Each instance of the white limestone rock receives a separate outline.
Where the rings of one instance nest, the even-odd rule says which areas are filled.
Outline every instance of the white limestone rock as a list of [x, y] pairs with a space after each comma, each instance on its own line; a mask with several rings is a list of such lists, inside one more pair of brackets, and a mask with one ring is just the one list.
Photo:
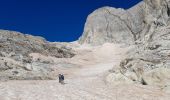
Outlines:
[[83, 34], [79, 40], [79, 43], [83, 44], [86, 43], [96, 45], [98, 45], [109, 42], [114, 43], [121, 43], [134, 44], [135, 41], [139, 38], [139, 34], [142, 30], [144, 27], [143, 18], [144, 20], [143, 2], [128, 10], [112, 8], [113, 7], [106, 7], [100, 8], [98, 9], [88, 16], [85, 26]]
[[[7, 79], [14, 80], [18, 80], [23, 79], [21, 80], [34, 79], [55, 79], [58, 73], [54, 71], [57, 69], [53, 67], [55, 65], [52, 59], [59, 58], [70, 58], [74, 56], [75, 55], [73, 51], [74, 50], [67, 49], [67, 47], [64, 48], [64, 44], [62, 48], [61, 47], [57, 47], [57, 45], [49, 42], [44, 39], [44, 38], [36, 36], [32, 36], [27, 34], [23, 34], [19, 32], [3, 30], [0, 30], [0, 80], [2, 79], [9, 80]], [[36, 55], [31, 56], [31, 54], [39, 54], [39, 57], [35, 58]]]
[[[153, 85], [157, 84], [158, 85], [163, 84], [162, 81], [158, 81], [157, 77], [161, 80], [166, 80], [166, 82], [169, 82], [169, 80], [167, 72], [169, 70], [170, 60], [169, 61], [170, 57], [169, 55], [170, 51], [170, 42], [169, 35], [170, 30], [169, 27], [170, 23], [169, 22], [170, 18], [169, 13], [170, 13], [169, 9], [170, 1], [168, 0], [144, 0], [143, 6], [144, 5], [145, 7], [143, 8], [144, 12], [144, 17], [143, 21], [145, 26], [141, 32], [138, 34], [140, 34], [135, 44], [136, 48], [135, 49], [128, 52], [128, 56], [120, 63], [120, 69], [123, 75], [124, 75], [128, 77], [126, 74], [130, 72], [135, 74], [139, 78], [135, 81], [145, 85], [147, 84], [149, 85]], [[164, 69], [162, 71], [162, 68], [166, 68]], [[163, 85], [167, 85], [169, 84], [165, 84]]]

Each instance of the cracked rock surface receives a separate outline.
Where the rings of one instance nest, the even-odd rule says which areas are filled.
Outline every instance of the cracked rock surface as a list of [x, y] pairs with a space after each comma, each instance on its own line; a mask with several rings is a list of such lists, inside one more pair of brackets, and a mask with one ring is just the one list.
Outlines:
[[125, 44], [128, 46], [133, 47], [133, 49], [130, 49], [125, 56], [118, 66], [120, 68], [113, 68], [113, 73], [109, 74], [110, 80], [115, 82], [116, 80], [121, 81], [120, 79], [126, 80], [131, 83], [139, 83], [145, 85], [157, 85], [165, 87], [169, 86], [169, 79], [170, 75], [168, 74], [170, 67], [170, 35], [170, 0], [144, 0], [132, 8], [126, 10], [122, 9], [118, 9], [110, 7], [106, 7], [100, 8], [95, 11], [89, 15], [85, 25], [83, 36], [79, 39], [79, 43], [83, 44], [100, 45], [105, 44], [103, 43]]
[[83, 35], [81, 37], [79, 40], [80, 43], [86, 43], [95, 45], [99, 45], [107, 42], [114, 43], [121, 43], [134, 44], [134, 43], [139, 37], [140, 32], [142, 31], [144, 27], [144, 23], [143, 21], [144, 17], [143, 2], [132, 8], [127, 10], [121, 9], [122, 8], [117, 9], [110, 7], [106, 7], [100, 8], [98, 9], [88, 16], [85, 26]]

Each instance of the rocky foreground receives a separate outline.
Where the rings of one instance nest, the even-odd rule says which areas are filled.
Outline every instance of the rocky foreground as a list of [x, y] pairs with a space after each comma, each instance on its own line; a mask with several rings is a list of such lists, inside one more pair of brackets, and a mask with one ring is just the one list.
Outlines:
[[170, 94], [167, 89], [160, 87], [149, 85], [144, 85], [129, 83], [125, 81], [118, 82], [118, 79], [113, 82], [110, 82], [110, 76], [108, 70], [112, 69], [113, 65], [118, 66], [122, 58], [131, 47], [127, 47], [123, 45], [116, 45], [107, 43], [102, 46], [93, 47], [85, 45], [79, 47], [75, 49], [77, 55], [71, 58], [54, 59], [59, 63], [55, 66], [60, 72], [65, 74], [65, 85], [59, 84], [58, 80], [24, 80], [0, 81], [0, 99], [3, 100], [128, 100], [126, 99], [135, 100], [170, 100]]
[[[127, 10], [108, 7], [99, 8], [88, 16], [83, 35], [77, 41], [70, 43], [59, 43], [55, 42], [51, 43], [40, 37], [37, 37], [12, 31], [0, 30], [0, 100], [28, 100], [32, 99], [39, 100], [95, 100], [128, 100], [126, 99], [135, 100], [169, 100], [170, 98], [170, 42], [170, 0], [144, 0], [135, 6]], [[66, 77], [66, 84], [62, 85], [58, 84], [57, 77], [58, 73], [64, 73]]]

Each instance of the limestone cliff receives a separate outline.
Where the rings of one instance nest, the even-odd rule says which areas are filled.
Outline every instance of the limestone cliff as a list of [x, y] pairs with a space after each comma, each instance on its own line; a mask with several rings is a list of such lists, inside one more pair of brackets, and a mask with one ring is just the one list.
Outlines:
[[125, 10], [120, 8], [118, 9], [111, 7], [106, 7], [100, 8], [98, 9], [88, 16], [85, 26], [83, 34], [79, 40], [79, 43], [83, 44], [84, 43], [95, 45], [100, 45], [107, 42], [116, 43], [137, 44], [135, 43], [143, 42], [149, 40], [150, 42], [152, 35], [153, 31], [160, 27], [164, 27], [169, 25], [169, 15], [170, 17], [169, 1], [167, 0], [144, 0], [135, 6], [129, 9]]
[[[170, 77], [166, 71], [169, 71], [170, 53], [170, 33], [170, 0], [144, 0], [135, 6], [131, 8], [126, 10], [122, 9], [118, 9], [110, 7], [105, 7], [98, 9], [88, 16], [82, 37], [79, 39], [79, 43], [83, 44], [100, 45], [108, 42], [113, 43], [122, 43], [131, 46], [135, 47], [129, 51], [126, 58], [120, 62], [120, 67], [118, 72], [122, 74], [125, 77], [130, 79], [135, 82], [138, 82], [144, 84], [152, 84], [155, 82], [161, 83], [157, 80], [163, 81]], [[117, 72], [116, 68], [113, 72]], [[160, 68], [160, 73], [159, 71]]]
[[89, 44], [98, 45], [108, 42], [115, 43], [121, 43], [134, 44], [136, 40], [137, 40], [140, 38], [140, 34], [142, 30], [143, 30], [145, 25], [144, 20], [144, 3], [142, 2], [138, 4], [138, 5], [127, 10], [122, 9], [120, 8], [118, 9], [110, 7], [106, 7], [100, 8], [98, 9], [88, 16], [85, 26], [83, 34], [79, 40], [79, 41], [81, 44], [85, 43]]

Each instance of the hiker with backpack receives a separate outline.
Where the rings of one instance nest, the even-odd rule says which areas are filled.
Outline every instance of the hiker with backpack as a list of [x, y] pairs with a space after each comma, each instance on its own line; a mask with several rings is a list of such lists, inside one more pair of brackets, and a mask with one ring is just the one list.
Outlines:
[[59, 76], [59, 83], [64, 84], [64, 75], [63, 74], [59, 74], [58, 78]]

